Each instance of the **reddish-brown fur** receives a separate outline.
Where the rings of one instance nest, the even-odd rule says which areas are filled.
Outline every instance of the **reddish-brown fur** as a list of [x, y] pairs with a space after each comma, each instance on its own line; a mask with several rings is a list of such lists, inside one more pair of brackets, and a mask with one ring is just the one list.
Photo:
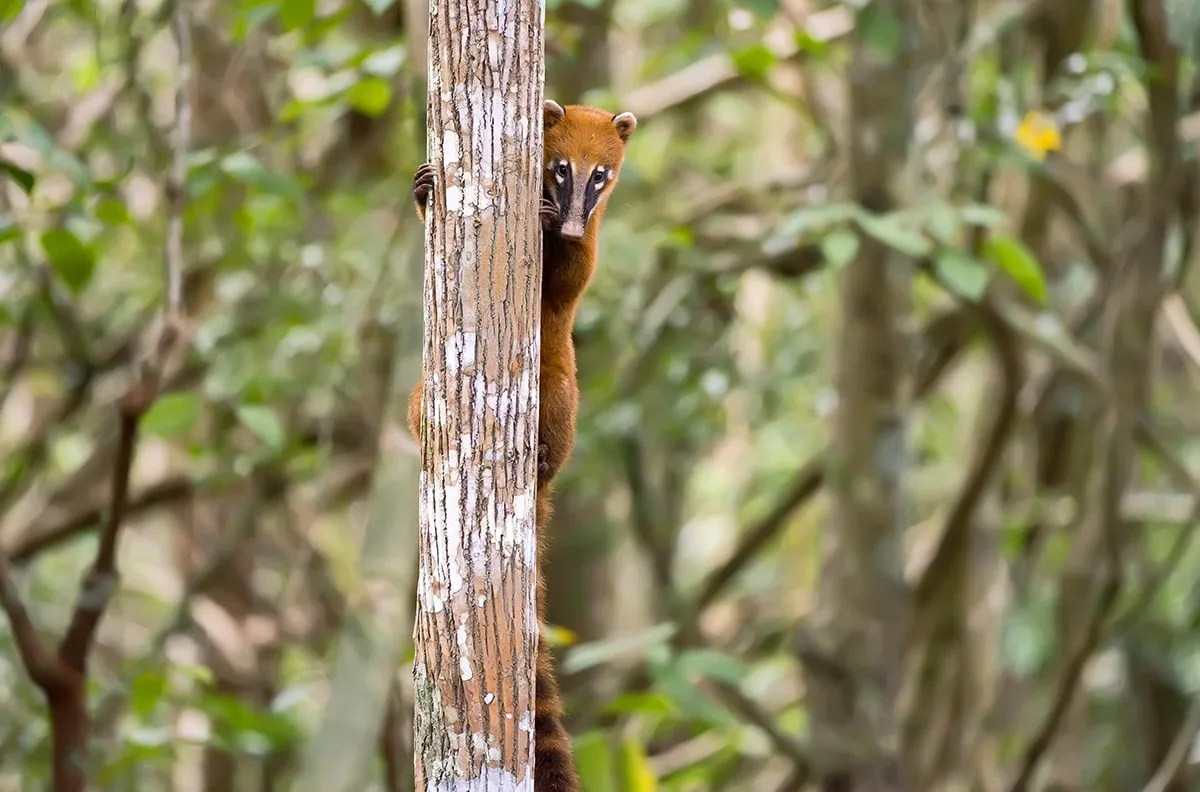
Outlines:
[[[552, 509], [552, 481], [572, 452], [579, 398], [574, 348], [571, 335], [577, 307], [593, 275], [597, 259], [598, 230], [609, 196], [615, 187], [628, 138], [636, 126], [636, 119], [629, 112], [616, 115], [596, 108], [572, 105], [563, 108], [548, 100], [544, 113], [545, 147], [543, 178], [543, 259], [537, 521], [539, 558], [537, 602], [539, 617], [544, 623], [546, 595], [541, 559]], [[573, 759], [571, 739], [563, 724], [563, 709], [547, 641], [540, 639], [536, 672], [534, 789], [538, 792], [579, 792], [580, 786]], [[585, 223], [582, 238], [573, 240], [562, 235], [563, 213], [574, 211], [568, 206], [560, 210], [562, 195], [550, 200], [555, 182], [551, 163], [566, 159], [573, 164], [575, 173], [590, 175], [598, 165], [612, 173]], [[433, 169], [423, 165], [413, 182], [418, 214], [424, 222], [425, 204], [433, 187]], [[414, 437], [420, 441], [422, 383], [418, 382], [409, 395], [408, 422]]]

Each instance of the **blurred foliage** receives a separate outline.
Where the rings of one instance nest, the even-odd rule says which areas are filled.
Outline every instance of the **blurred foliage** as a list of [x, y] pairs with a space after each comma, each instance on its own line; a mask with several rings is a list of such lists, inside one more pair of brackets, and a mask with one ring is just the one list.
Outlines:
[[[1071, 354], [1067, 319], [1093, 288], [1096, 250], [1113, 250], [1124, 232], [1119, 195], [1130, 160], [1152, 156], [1141, 141], [1145, 69], [1127, 18], [1093, 35], [1050, 81], [1010, 49], [1037, 20], [998, 21], [1000, 3], [978, 2], [957, 126], [918, 139], [927, 151], [953, 150], [927, 199], [882, 215], [850, 203], [844, 193], [846, 35], [852, 6], [787, 0], [547, 0], [547, 96], [637, 112], [640, 121], [602, 235], [602, 264], [576, 322], [582, 400], [576, 449], [557, 489], [585, 519], [556, 522], [550, 600], [580, 767], [588, 791], [787, 789], [808, 733], [796, 632], [810, 610], [826, 496], [788, 500], [802, 466], [827, 446], [838, 275], [868, 236], [924, 263], [913, 294], [919, 323], [995, 292], [1006, 296], [1035, 350]], [[96, 789], [220, 789], [229, 778], [264, 778], [262, 789], [284, 789], [327, 693], [328, 665], [353, 582], [393, 345], [421, 343], [406, 327], [421, 298], [397, 273], [419, 271], [422, 232], [410, 205], [411, 172], [424, 157], [424, 67], [408, 17], [425, 0], [242, 0], [196, 3], [185, 231], [185, 297], [192, 341], [166, 391], [146, 417], [121, 555], [122, 586], [103, 624], [91, 667]], [[40, 628], [61, 633], [104, 510], [114, 396], [163, 299], [162, 264], [177, 71], [168, 24], [172, 2], [0, 2], [0, 324], [5, 365], [0, 416], [0, 534]], [[1083, 736], [1086, 789], [1139, 789], [1148, 760], [1137, 719], [1175, 711], [1200, 684], [1196, 574], [1191, 491], [1172, 470], [1147, 462], [1131, 495], [1145, 496], [1120, 622], [1085, 685], [1093, 723]], [[1007, 689], [1032, 712], [998, 714], [1002, 762], [1010, 761], [1049, 695], [1062, 654], [1057, 577], [1073, 550], [1067, 532], [1051, 528], [1030, 564], [1030, 523], [1070, 525], [1070, 497], [1036, 490], [1028, 425], [978, 529], [998, 535], [1013, 583], [990, 618], [1003, 622], [998, 662]], [[974, 415], [989, 398], [985, 352], [977, 345], [911, 417], [911, 532], [915, 556], [949, 509], [977, 433]], [[43, 788], [48, 774], [48, 725], [5, 629], [0, 633], [0, 791]], [[1200, 470], [1195, 353], [1174, 336], [1163, 343], [1152, 412], [1184, 470]], [[1057, 179], [1079, 204], [1085, 230], [1032, 241], [1019, 211], [1036, 179]], [[1196, 307], [1191, 228], [1174, 229], [1172, 274], [1190, 314]], [[1199, 18], [1191, 2], [1169, 2], [1171, 29], [1192, 73]], [[700, 609], [695, 599], [758, 526], [766, 537]], [[863, 35], [881, 52], [894, 52], [901, 34], [887, 18], [865, 16]], [[974, 188], [985, 172], [998, 186], [981, 197]]]

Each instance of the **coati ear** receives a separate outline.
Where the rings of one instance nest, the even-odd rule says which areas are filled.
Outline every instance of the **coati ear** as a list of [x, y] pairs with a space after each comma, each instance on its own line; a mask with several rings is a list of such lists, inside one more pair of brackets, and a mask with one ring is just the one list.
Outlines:
[[565, 111], [561, 105], [554, 101], [548, 99], [544, 101], [544, 129], [549, 130], [565, 117]]
[[613, 116], [612, 121], [618, 135], [623, 142], [627, 141], [637, 126], [637, 119], [633, 113], [626, 111]]

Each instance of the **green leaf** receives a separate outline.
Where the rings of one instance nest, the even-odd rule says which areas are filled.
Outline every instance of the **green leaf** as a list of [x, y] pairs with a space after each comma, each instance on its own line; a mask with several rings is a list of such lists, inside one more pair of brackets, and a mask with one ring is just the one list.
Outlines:
[[953, 245], [957, 243], [961, 226], [959, 214], [946, 202], [939, 201], [932, 204], [929, 209], [928, 228], [932, 235], [941, 243], [947, 245]]
[[36, 182], [35, 176], [31, 173], [20, 168], [14, 164], [5, 160], [0, 160], [0, 169], [15, 181], [27, 195], [31, 193]]
[[233, 179], [265, 192], [297, 199], [303, 197], [298, 184], [292, 179], [268, 170], [260, 160], [245, 151], [237, 151], [222, 159], [220, 165], [221, 170]]
[[376, 77], [366, 77], [350, 87], [346, 94], [347, 100], [352, 107], [369, 116], [377, 117], [385, 111], [391, 100], [392, 94], [392, 87], [386, 80]]
[[768, 19], [772, 18], [779, 10], [779, 4], [778, 0], [742, 0], [736, 4], [751, 11], [757, 16], [761, 18]]
[[316, 9], [316, 0], [283, 0], [280, 6], [279, 13], [280, 24], [284, 31], [288, 31], [305, 28], [310, 24], [315, 15]]
[[1164, 4], [1167, 17], [1166, 30], [1171, 41], [1182, 51], [1193, 58], [1197, 53], [1197, 44], [1200, 44], [1200, 7], [1192, 0], [1169, 0]]
[[20, 238], [21, 232], [19, 228], [10, 215], [0, 215], [0, 244], [5, 243]]
[[48, 230], [41, 237], [41, 245], [49, 260], [52, 268], [63, 282], [76, 294], [82, 291], [91, 280], [95, 269], [95, 252], [81, 242], [76, 235], [66, 228]]
[[147, 434], [167, 438], [179, 436], [197, 425], [200, 415], [200, 405], [198, 397], [192, 393], [181, 392], [160, 396], [153, 404], [143, 417], [139, 425], [141, 430]]
[[1006, 222], [1007, 218], [1004, 212], [986, 204], [968, 204], [958, 208], [962, 221], [967, 224], [993, 227], [1002, 225]]
[[786, 216], [763, 243], [763, 252], [769, 255], [791, 247], [801, 240], [808, 232], [840, 223], [857, 216], [859, 210], [851, 203], [833, 203], [805, 207]]
[[776, 55], [764, 45], [758, 44], [731, 53], [731, 59], [735, 68], [741, 75], [754, 80], [763, 80], [777, 61]]
[[876, 215], [860, 211], [855, 217], [863, 230], [880, 242], [902, 253], [915, 258], [923, 257], [932, 253], [933, 245], [922, 233], [905, 227], [902, 219], [891, 215]]
[[94, 20], [96, 11], [93, 0], [67, 0], [66, 5], [74, 11], [78, 15], [85, 20], [90, 21]]
[[821, 243], [822, 253], [829, 264], [835, 268], [840, 268], [851, 262], [857, 253], [860, 244], [858, 235], [852, 231], [844, 230], [837, 230], [823, 237]]
[[236, 18], [232, 31], [234, 41], [240, 43], [252, 32], [277, 14], [278, 2], [239, 3], [240, 12]]
[[985, 293], [989, 278], [987, 270], [983, 265], [961, 251], [949, 249], [939, 253], [935, 260], [935, 269], [940, 279], [949, 290], [972, 302], [979, 300]]
[[1035, 672], [1049, 660], [1055, 648], [1053, 627], [1044, 607], [1038, 607], [1037, 602], [1026, 606], [1016, 608], [1006, 615], [1002, 628], [1000, 653], [1004, 667], [1011, 669], [1023, 677]]
[[103, 196], [97, 202], [94, 212], [97, 219], [110, 225], [124, 225], [130, 221], [130, 216], [126, 207], [123, 202], [109, 196]]
[[617, 792], [620, 788], [616, 785], [615, 772], [607, 734], [602, 731], [590, 731], [577, 736], [574, 742], [574, 756], [582, 787], [590, 792]]
[[733, 726], [737, 721], [730, 712], [716, 703], [686, 678], [676, 666], [669, 665], [658, 670], [656, 677], [657, 684], [684, 713], [711, 726]]
[[395, 4], [396, 0], [365, 0], [366, 5], [377, 15], [381, 14], [393, 5]]
[[143, 672], [134, 677], [130, 691], [130, 704], [133, 711], [139, 718], [144, 719], [149, 716], [161, 701], [166, 691], [167, 679], [162, 670], [156, 669]]
[[1017, 560], [1025, 550], [1028, 540], [1028, 527], [1024, 520], [1011, 518], [1002, 525], [1001, 536], [1001, 552], [1004, 558], [1010, 560]]
[[620, 694], [612, 699], [604, 708], [606, 713], [628, 713], [646, 715], [666, 715], [673, 711], [672, 703], [663, 694], [654, 692], [645, 692], [637, 693], [631, 692]]
[[563, 663], [563, 673], [575, 673], [610, 661], [624, 656], [643, 654], [655, 646], [662, 645], [673, 636], [677, 628], [672, 624], [661, 624], [640, 633], [612, 640], [581, 644], [572, 649], [566, 656]]
[[20, 13], [24, 6], [24, 0], [0, 0], [0, 22], [8, 22], [15, 18]]
[[[35, 121], [28, 119], [22, 119], [12, 125], [11, 130], [16, 140], [30, 147], [42, 157], [44, 163], [53, 169], [57, 169], [69, 177], [76, 186], [91, 188], [90, 174], [82, 161], [72, 153], [58, 146], [53, 136], [43, 127]], [[11, 164], [6, 169], [11, 171]]]
[[988, 239], [984, 246], [984, 253], [1014, 280], [1023, 290], [1040, 303], [1044, 304], [1046, 299], [1046, 286], [1042, 269], [1031, 251], [1018, 239], [1005, 235], [996, 235]]
[[820, 59], [827, 55], [830, 49], [830, 44], [826, 41], [821, 40], [815, 37], [804, 28], [800, 28], [795, 31], [794, 38], [796, 44], [800, 51], [816, 59]]
[[644, 748], [638, 741], [626, 738], [622, 742], [620, 748], [620, 762], [623, 781], [621, 788], [625, 792], [656, 792], [658, 788], [658, 780], [646, 756]]
[[261, 440], [276, 451], [284, 446], [286, 439], [286, 432], [276, 413], [272, 408], [261, 405], [242, 405], [236, 408], [237, 418]]
[[750, 670], [743, 662], [728, 654], [712, 649], [696, 649], [682, 652], [678, 657], [677, 661], [680, 671], [686, 675], [695, 675], [707, 677], [736, 685], [741, 683], [749, 674]]
[[868, 48], [875, 51], [880, 57], [889, 60], [894, 60], [899, 52], [902, 40], [903, 30], [896, 16], [882, 9], [879, 4], [872, 4], [859, 12], [856, 27], [861, 38]]

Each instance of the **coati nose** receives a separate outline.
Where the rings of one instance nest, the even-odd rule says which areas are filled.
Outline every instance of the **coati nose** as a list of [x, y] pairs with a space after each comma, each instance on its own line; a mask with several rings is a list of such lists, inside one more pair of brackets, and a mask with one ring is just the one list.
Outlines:
[[570, 240], [580, 240], [584, 236], [585, 224], [582, 220], [576, 218], [572, 218], [565, 221], [561, 227], [560, 232], [561, 236]]

